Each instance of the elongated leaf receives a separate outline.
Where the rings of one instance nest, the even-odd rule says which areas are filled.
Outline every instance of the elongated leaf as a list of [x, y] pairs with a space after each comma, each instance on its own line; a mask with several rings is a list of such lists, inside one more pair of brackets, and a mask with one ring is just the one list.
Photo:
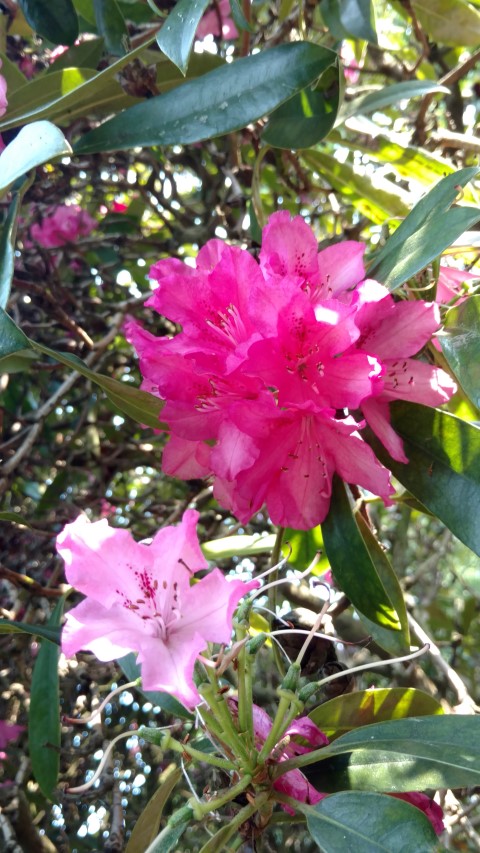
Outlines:
[[[176, 717], [187, 719], [193, 719], [193, 715], [179, 702], [168, 694], [158, 691], [144, 691], [139, 687], [135, 688], [144, 695], [153, 705], [157, 705], [162, 708], [165, 712], [169, 713]], [[119, 665], [129, 681], [133, 681], [141, 677], [141, 669], [137, 663], [135, 654], [133, 652], [117, 660], [118, 665]]]
[[129, 37], [124, 18], [115, 0], [94, 0], [94, 9], [97, 28], [99, 34], [104, 40], [107, 51], [116, 56], [124, 56], [127, 52], [129, 48]]
[[[50, 641], [52, 643], [59, 645], [61, 632], [60, 628], [12, 621], [0, 619], [0, 634], [17, 633], [23, 633], [34, 636], [38, 636]], [[5, 512], [1, 515], [7, 515]], [[21, 523], [26, 523], [22, 521]]]
[[0, 359], [22, 351], [31, 349], [31, 345], [29, 340], [4, 310], [0, 307]]
[[210, 0], [179, 0], [170, 13], [157, 36], [157, 42], [162, 52], [178, 67], [182, 74], [186, 73], [197, 28]]
[[55, 0], [54, 4], [51, 0], [18, 0], [19, 5], [28, 23], [32, 29], [56, 45], [72, 45], [78, 36], [79, 32], [77, 15], [72, 0]]
[[271, 115], [267, 126], [262, 135], [263, 141], [273, 146], [290, 149], [308, 148], [316, 144], [328, 135], [335, 122], [340, 99], [340, 70], [337, 62], [322, 75], [321, 81], [313, 90], [309, 89], [304, 90], [281, 106]]
[[276, 47], [222, 66], [198, 79], [185, 83], [181, 88], [133, 107], [110, 120], [80, 139], [74, 149], [79, 153], [125, 149], [130, 147], [190, 143], [224, 134], [239, 129], [269, 113], [314, 81], [336, 58], [331, 50], [305, 42], [297, 42]]
[[9, 297], [12, 278], [14, 270], [14, 259], [15, 243], [17, 220], [22, 197], [22, 193], [16, 192], [9, 206], [7, 215], [0, 231], [0, 307], [6, 308]]
[[169, 853], [173, 851], [181, 837], [187, 828], [190, 822], [189, 820], [186, 820], [173, 826], [167, 825], [153, 841], [145, 851], [145, 853]]
[[0, 156], [0, 191], [1, 195], [7, 189], [19, 178], [27, 172], [39, 165], [50, 161], [61, 156], [71, 154], [72, 150], [61, 131], [48, 121], [40, 121], [21, 129], [16, 137], [5, 149]]
[[95, 72], [92, 68], [70, 67], [57, 70], [52, 66], [48, 73], [36, 77], [17, 90], [15, 94], [9, 101], [8, 120], [10, 124], [17, 119], [21, 118], [31, 110], [39, 111], [43, 105], [49, 104], [57, 98], [65, 97], [89, 81], [95, 78]]
[[453, 206], [460, 188], [466, 185], [478, 172], [478, 167], [470, 167], [449, 175], [438, 182], [435, 186], [414, 208], [374, 258], [368, 274], [383, 283], [392, 291], [423, 268], [480, 218], [479, 209], [462, 206]]
[[396, 103], [416, 97], [439, 93], [449, 94], [450, 90], [443, 85], [427, 80], [412, 80], [393, 84], [356, 99], [348, 105], [339, 117], [339, 124], [351, 116], [360, 115], [367, 115], [379, 111]]
[[290, 528], [286, 529], [284, 534], [282, 551], [284, 556], [288, 557], [288, 565], [300, 571], [304, 571], [314, 559], [318, 552], [321, 556], [313, 572], [316, 577], [322, 574], [330, 567], [326, 556], [321, 527], [318, 526], [314, 528], [306, 531], [297, 531]]
[[429, 789], [477, 786], [480, 782], [480, 721], [474, 716], [450, 715], [437, 715], [392, 720], [358, 728], [340, 737], [328, 746], [297, 759], [309, 781], [319, 789], [327, 792], [348, 789], [391, 792], [420, 791]]
[[379, 794], [344, 792], [324, 799], [313, 807], [299, 806], [299, 810], [305, 814], [309, 832], [322, 853], [337, 853], [348, 850], [357, 853], [426, 853], [433, 853], [437, 844], [437, 837], [430, 822], [421, 810], [404, 801]]
[[330, 511], [322, 526], [323, 537], [326, 551], [336, 580], [360, 615], [370, 620], [368, 627], [376, 641], [384, 648], [394, 654], [401, 654], [408, 650], [406, 635], [400, 618], [382, 582], [352, 513], [344, 483], [336, 476], [333, 483]]
[[460, 304], [450, 309], [447, 313], [444, 324], [444, 334], [439, 338], [443, 352], [450, 366], [465, 392], [476, 407], [480, 410], [480, 295], [470, 297]]
[[410, 195], [387, 179], [376, 176], [373, 178], [360, 173], [359, 169], [347, 162], [340, 163], [335, 157], [322, 151], [304, 151], [301, 155], [302, 160], [307, 166], [316, 171], [351, 204], [374, 223], [381, 224], [389, 219], [406, 217], [409, 212], [411, 206]]
[[377, 37], [373, 23], [373, 11], [371, 0], [322, 0], [321, 7], [321, 13], [326, 25], [337, 39], [343, 39], [351, 36], [377, 44]]
[[409, 717], [443, 714], [442, 706], [432, 697], [420, 690], [399, 687], [377, 689], [373, 688], [336, 697], [324, 703], [311, 711], [308, 715], [330, 740], [362, 726], [393, 719]]
[[110, 400], [124, 413], [139, 423], [158, 429], [164, 429], [168, 431], [168, 426], [160, 422], [158, 418], [160, 412], [163, 407], [164, 402], [148, 393], [107, 376], [92, 371], [76, 356], [65, 353], [61, 353], [37, 343], [29, 341], [32, 348], [49, 356], [55, 360], [77, 371], [103, 389]]
[[404, 464], [393, 461], [378, 440], [367, 429], [363, 433], [380, 459], [394, 474], [401, 483], [432, 512], [463, 542], [476, 553], [480, 554], [480, 431], [478, 427], [446, 412], [410, 403], [399, 402], [391, 405], [391, 418], [393, 427], [402, 438], [409, 463]]
[[207, 559], [212, 561], [230, 558], [234, 556], [240, 556], [244, 557], [269, 552], [273, 549], [276, 537], [274, 533], [266, 536], [261, 536], [256, 534], [251, 536], [247, 535], [240, 535], [225, 537], [207, 542], [201, 545], [202, 552]]
[[61, 70], [70, 68], [91, 69], [96, 69], [103, 53], [105, 44], [104, 39], [100, 38], [93, 38], [72, 47], [67, 50], [52, 62], [46, 70], [46, 77]]
[[176, 767], [161, 784], [152, 796], [136, 822], [124, 853], [143, 853], [158, 834], [159, 827], [164, 808], [172, 792], [176, 785], [182, 777], [182, 770]]
[[[42, 792], [47, 799], [53, 799], [53, 794], [57, 781], [59, 769], [60, 729], [58, 660], [60, 651], [53, 643], [43, 641], [34, 666], [31, 688], [29, 718], [29, 748], [32, 770]], [[62, 597], [57, 604], [48, 623], [48, 628], [58, 628], [63, 614], [64, 599]]]
[[0, 56], [2, 72], [2, 76], [6, 80], [7, 86], [8, 98], [9, 104], [13, 93], [14, 94], [17, 89], [25, 85], [26, 79], [23, 73], [19, 70], [18, 65], [10, 60], [6, 54], [0, 51]]
[[412, 0], [412, 7], [424, 31], [432, 41], [450, 45], [478, 47], [480, 40], [480, 13], [464, 0]]

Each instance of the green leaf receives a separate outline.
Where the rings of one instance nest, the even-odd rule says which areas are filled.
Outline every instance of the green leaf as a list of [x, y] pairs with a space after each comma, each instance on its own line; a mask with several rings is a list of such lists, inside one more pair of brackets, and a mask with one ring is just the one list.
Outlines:
[[288, 566], [296, 569], [300, 571], [304, 571], [314, 559], [316, 554], [320, 553], [321, 556], [313, 572], [314, 576], [319, 576], [329, 568], [329, 564], [325, 552], [321, 526], [318, 526], [309, 530], [298, 531], [291, 528], [286, 528], [283, 537], [282, 551], [284, 556], [288, 557]]
[[[166, 693], [158, 691], [145, 691], [138, 687], [136, 689], [140, 692], [154, 705], [158, 705], [166, 712], [182, 719], [193, 719], [193, 715], [179, 702], [174, 698]], [[141, 677], [141, 668], [137, 663], [135, 654], [132, 652], [116, 661], [129, 681], [133, 681]]]
[[[58, 776], [61, 739], [59, 705], [59, 685], [58, 666], [59, 650], [52, 642], [42, 642], [34, 667], [31, 686], [29, 717], [29, 750], [33, 774], [42, 792], [47, 799], [52, 799]], [[48, 623], [48, 627], [55, 628], [60, 626], [64, 604], [63, 596], [58, 602]]]
[[94, 38], [83, 42], [70, 48], [53, 61], [46, 70], [46, 76], [50, 76], [53, 73], [66, 69], [96, 69], [104, 51], [105, 43], [103, 38]]
[[172, 771], [155, 792], [140, 815], [135, 825], [124, 853], [143, 853], [155, 838], [158, 834], [159, 827], [164, 808], [174, 788], [182, 777], [182, 772], [181, 768], [177, 768]]
[[[18, 216], [21, 202], [23, 195], [23, 191], [19, 190], [13, 194], [12, 200], [8, 208], [8, 211], [0, 231], [0, 308], [6, 308], [10, 293], [11, 283], [14, 271], [15, 243]], [[22, 185], [26, 190], [27, 182], [23, 182]]]
[[22, 350], [10, 355], [0, 358], [0, 373], [11, 374], [18, 372], [28, 371], [31, 367], [32, 361], [36, 360], [37, 356], [33, 350]]
[[462, 47], [478, 47], [480, 40], [480, 13], [464, 0], [411, 0], [413, 9], [424, 32], [430, 37], [431, 41]]
[[0, 306], [0, 359], [12, 354], [16, 354], [22, 351], [31, 349], [31, 343], [29, 340], [4, 310]]
[[480, 410], [480, 294], [470, 297], [447, 312], [444, 322], [444, 328], [440, 340], [443, 353], [448, 363], [466, 394], [476, 407]]
[[476, 786], [480, 783], [480, 740], [478, 736], [480, 721], [474, 716], [450, 715], [437, 715], [392, 720], [358, 728], [340, 737], [327, 747], [297, 758], [296, 762], [314, 786], [326, 792], [351, 789], [369, 791], [401, 792]]
[[371, 445], [380, 461], [388, 467], [399, 481], [428, 509], [432, 512], [463, 542], [480, 556], [480, 428], [443, 411], [404, 402], [395, 402], [390, 407], [392, 426], [404, 441], [404, 447], [409, 463], [405, 464], [394, 461], [369, 429], [361, 432]]
[[478, 172], [478, 167], [470, 167], [449, 175], [438, 182], [432, 190], [417, 204], [374, 258], [367, 274], [386, 285], [390, 290], [394, 290], [421, 270], [472, 225], [480, 219], [480, 214], [477, 208], [462, 206], [453, 206], [460, 189], [473, 179]]
[[6, 54], [0, 51], [0, 56], [2, 75], [6, 81], [7, 85], [8, 99], [10, 105], [11, 96], [14, 94], [17, 89], [23, 87], [26, 83], [26, 79], [23, 73], [19, 70], [18, 65], [10, 60]]
[[321, 178], [341, 194], [344, 198], [345, 202], [349, 202], [364, 215], [377, 224], [381, 224], [392, 218], [404, 218], [410, 211], [410, 196], [396, 184], [380, 177], [372, 178], [361, 173], [359, 169], [347, 162], [340, 163], [334, 156], [323, 151], [303, 151], [301, 155], [302, 160], [307, 166], [320, 174]]
[[153, 841], [145, 851], [145, 853], [170, 853], [173, 851], [182, 835], [190, 824], [190, 820], [186, 820], [174, 826], [167, 825]]
[[72, 45], [79, 35], [78, 18], [72, 0], [55, 0], [54, 4], [51, 0], [18, 0], [19, 5], [29, 25], [43, 37], [56, 45]]
[[89, 68], [69, 67], [57, 70], [54, 63], [50, 69], [45, 73], [36, 77], [17, 90], [13, 97], [9, 101], [8, 117], [2, 121], [2, 126], [6, 121], [9, 127], [16, 121], [18, 122], [31, 111], [40, 112], [44, 106], [53, 102], [58, 98], [64, 98], [81, 87], [86, 82], [94, 79], [96, 75], [94, 69]]
[[242, 6], [240, 0], [230, 0], [230, 6], [232, 18], [238, 30], [241, 30], [253, 33], [255, 32], [255, 28], [249, 22], [245, 16], [243, 12]]
[[443, 714], [442, 706], [436, 699], [417, 689], [399, 687], [395, 688], [369, 689], [335, 697], [312, 710], [308, 715], [330, 740], [359, 727], [388, 720], [410, 717]]
[[93, 382], [104, 390], [107, 396], [121, 412], [126, 414], [138, 423], [157, 429], [168, 431], [168, 426], [159, 421], [159, 415], [165, 402], [150, 394], [132, 386], [91, 370], [77, 357], [70, 354], [58, 352], [35, 342], [29, 341], [30, 346], [35, 350], [49, 356], [55, 360], [73, 369]]
[[322, 853], [338, 853], [342, 851], [353, 850], [357, 853], [417, 853], [433, 853], [437, 846], [437, 837], [430, 822], [421, 810], [408, 803], [398, 799], [380, 794], [344, 792], [324, 799], [313, 807], [298, 805], [298, 809], [306, 815], [308, 830]]
[[344, 39], [352, 36], [372, 43], [377, 44], [377, 37], [374, 26], [371, 0], [322, 0], [321, 7], [321, 12], [324, 22], [336, 39]]
[[243, 557], [252, 556], [271, 551], [274, 547], [276, 536], [272, 534], [266, 536], [256, 535], [237, 535], [224, 537], [201, 544], [201, 548], [206, 559], [213, 561], [230, 558], [236, 556]]
[[196, 31], [200, 21], [209, 3], [209, 0], [178, 0], [161, 29], [157, 35], [157, 42], [160, 49], [179, 69], [184, 75], [187, 69]]
[[403, 601], [400, 616], [379, 575], [378, 571], [353, 515], [344, 483], [335, 475], [332, 490], [332, 498], [329, 512], [322, 526], [325, 547], [335, 579], [360, 615], [368, 620], [368, 628], [375, 640], [388, 651], [394, 654], [402, 654], [409, 650], [406, 631], [404, 626]]
[[400, 101], [422, 96], [439, 93], [449, 94], [450, 90], [446, 87], [432, 81], [424, 80], [412, 80], [386, 86], [374, 92], [356, 99], [349, 103], [339, 117], [339, 124], [355, 115], [365, 115], [379, 111]]
[[76, 153], [82, 153], [126, 149], [131, 147], [190, 143], [217, 136], [239, 129], [269, 113], [317, 79], [332, 63], [334, 55], [331, 50], [306, 42], [297, 42], [279, 46], [222, 66], [163, 95], [134, 106], [82, 137], [75, 146]]
[[22, 128], [16, 137], [5, 149], [0, 156], [0, 195], [4, 193], [16, 180], [35, 167], [59, 157], [71, 154], [72, 149], [61, 131], [48, 121], [41, 121]]
[[340, 99], [340, 70], [338, 62], [332, 60], [332, 66], [322, 76], [320, 83], [313, 89], [305, 89], [281, 106], [271, 115], [266, 128], [262, 134], [262, 140], [266, 143], [277, 147], [291, 149], [308, 148], [316, 144], [326, 137], [334, 125], [338, 110]]
[[[61, 629], [59, 628], [31, 624], [0, 619], [0, 634], [17, 633], [23, 633], [44, 638], [52, 643], [59, 645], [60, 643]], [[6, 513], [2, 513], [2, 516], [13, 515]], [[22, 519], [21, 524], [25, 523]]]
[[124, 18], [115, 0], [94, 0], [94, 9], [97, 28], [99, 34], [104, 40], [107, 52], [116, 56], [125, 56], [129, 48], [129, 37]]

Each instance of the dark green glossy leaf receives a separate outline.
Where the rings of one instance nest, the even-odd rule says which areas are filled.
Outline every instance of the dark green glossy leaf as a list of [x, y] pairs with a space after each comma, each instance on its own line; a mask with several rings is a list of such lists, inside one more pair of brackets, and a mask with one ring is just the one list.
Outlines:
[[99, 34], [104, 40], [107, 52], [116, 56], [124, 56], [127, 52], [129, 48], [129, 37], [124, 18], [115, 0], [94, 0], [94, 9], [97, 28]]
[[[193, 719], [193, 715], [180, 703], [174, 698], [167, 693], [156, 691], [145, 691], [138, 687], [136, 689], [140, 692], [154, 705], [158, 705], [166, 712], [183, 719]], [[135, 654], [132, 652], [116, 661], [129, 681], [133, 681], [141, 677], [141, 667], [137, 664]]]
[[0, 307], [0, 359], [10, 355], [15, 354], [23, 350], [27, 350], [31, 349], [31, 343], [29, 340], [4, 310]]
[[56, 45], [72, 45], [79, 35], [78, 18], [72, 0], [23, 0], [18, 0], [19, 5], [28, 23], [33, 30]]
[[0, 195], [27, 172], [39, 165], [50, 161], [63, 155], [72, 154], [71, 149], [62, 132], [50, 122], [44, 121], [38, 121], [21, 129], [17, 136], [5, 149], [0, 156]]
[[157, 429], [164, 429], [168, 431], [168, 427], [159, 421], [159, 414], [164, 405], [164, 402], [150, 394], [132, 386], [91, 370], [76, 356], [58, 352], [35, 342], [30, 342], [32, 348], [49, 356], [55, 360], [77, 371], [103, 389], [108, 397], [117, 407], [121, 412], [126, 414], [138, 423]]
[[445, 317], [443, 334], [440, 338], [441, 347], [447, 361], [466, 394], [476, 407], [480, 410], [480, 296], [476, 295], [468, 298], [457, 306], [451, 308]]
[[369, 620], [368, 629], [376, 641], [384, 648], [394, 654], [401, 654], [408, 650], [406, 637], [401, 618], [383, 584], [353, 515], [344, 483], [335, 475], [332, 490], [332, 498], [329, 513], [322, 525], [323, 538], [327, 555], [337, 582], [361, 616], [365, 617]]
[[377, 91], [353, 100], [345, 109], [339, 118], [339, 122], [355, 115], [366, 115], [383, 109], [404, 100], [436, 93], [448, 94], [449, 90], [445, 86], [426, 80], [411, 80], [383, 87]]
[[[33, 671], [30, 698], [29, 721], [29, 748], [32, 770], [40, 789], [47, 799], [52, 799], [59, 772], [60, 740], [59, 685], [58, 666], [59, 650], [53, 643], [42, 641]], [[60, 626], [65, 598], [60, 598], [48, 623], [48, 628], [56, 628]]]
[[0, 307], [6, 308], [9, 297], [12, 278], [14, 270], [14, 258], [15, 242], [17, 221], [22, 195], [16, 192], [9, 206], [8, 211], [3, 224], [0, 230]]
[[392, 720], [358, 728], [340, 737], [327, 747], [295, 759], [311, 783], [320, 790], [330, 792], [349, 789], [392, 792], [421, 791], [429, 789], [477, 786], [480, 782], [480, 720], [474, 716], [450, 715], [437, 715]]
[[420, 690], [399, 687], [395, 688], [369, 689], [339, 696], [327, 701], [310, 712], [309, 716], [326, 735], [331, 740], [359, 727], [388, 720], [417, 716], [443, 714], [442, 706], [432, 697]]
[[446, 412], [410, 403], [399, 402], [391, 405], [391, 421], [396, 432], [402, 437], [409, 464], [399, 463], [392, 459], [370, 430], [364, 430], [363, 435], [370, 443], [379, 459], [392, 471], [397, 479], [426, 507], [438, 517], [467, 546], [480, 555], [480, 429]]
[[377, 44], [377, 37], [374, 26], [374, 15], [371, 0], [323, 0], [320, 7], [324, 22], [336, 39], [341, 39], [352, 37], [365, 40]]
[[473, 224], [480, 219], [480, 214], [477, 208], [465, 206], [453, 206], [460, 189], [473, 179], [478, 172], [478, 167], [470, 167], [449, 175], [438, 182], [435, 186], [413, 209], [374, 258], [368, 272], [370, 276], [385, 284], [390, 290], [394, 290], [421, 270]]
[[124, 853], [143, 853], [157, 836], [164, 808], [174, 788], [182, 777], [182, 772], [181, 768], [176, 768], [168, 776], [155, 792], [140, 815], [136, 822]]
[[157, 36], [157, 42], [162, 52], [178, 67], [182, 74], [186, 73], [196, 31], [204, 12], [209, 4], [209, 0], [180, 0], [175, 5]]
[[79, 153], [124, 149], [137, 146], [184, 144], [214, 137], [239, 129], [269, 113], [317, 79], [331, 64], [335, 55], [328, 49], [306, 42], [297, 42], [282, 45], [222, 66], [195, 80], [187, 82], [177, 89], [133, 107], [108, 121], [79, 140], [74, 149]]
[[[59, 628], [12, 621], [0, 619], [0, 634], [17, 633], [23, 633], [34, 636], [38, 636], [50, 641], [52, 643], [59, 645], [60, 643], [61, 629]], [[7, 513], [2, 513], [3, 516], [10, 515]], [[23, 520], [21, 523], [24, 524]]]
[[345, 792], [324, 799], [312, 807], [299, 805], [299, 810], [305, 814], [309, 832], [322, 853], [340, 853], [340, 851], [355, 851], [355, 853], [433, 853], [437, 846], [437, 837], [430, 822], [421, 810], [401, 800], [380, 794]]
[[334, 60], [331, 67], [322, 76], [320, 83], [313, 89], [305, 89], [277, 109], [271, 116], [267, 126], [262, 135], [263, 141], [273, 146], [290, 149], [308, 148], [316, 144], [328, 135], [334, 124], [337, 115], [340, 98], [340, 71], [338, 62]]

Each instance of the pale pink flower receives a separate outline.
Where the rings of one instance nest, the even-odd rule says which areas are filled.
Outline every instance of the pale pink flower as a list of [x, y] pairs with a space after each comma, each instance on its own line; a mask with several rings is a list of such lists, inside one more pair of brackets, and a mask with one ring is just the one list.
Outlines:
[[455, 298], [455, 305], [461, 302], [468, 296], [468, 292], [462, 287], [472, 281], [479, 281], [480, 277], [480, 273], [474, 273], [441, 264], [440, 266], [436, 294], [436, 301], [439, 303], [448, 304]]
[[390, 426], [388, 405], [392, 399], [407, 399], [435, 407], [449, 399], [455, 387], [445, 372], [413, 359], [440, 326], [437, 306], [421, 302], [395, 302], [383, 285], [365, 278], [363, 244], [349, 240], [319, 251], [314, 233], [301, 218], [284, 211], [274, 214], [264, 229], [258, 263], [248, 252], [211, 239], [200, 251], [195, 269], [171, 258], [157, 262], [150, 273], [158, 285], [147, 304], [182, 327], [179, 335], [157, 338], [131, 319], [126, 326], [127, 335], [139, 354], [144, 388], [167, 401], [161, 415], [172, 433], [164, 455], [163, 468], [168, 474], [185, 478], [213, 476], [215, 497], [245, 522], [265, 503], [273, 523], [305, 530], [323, 521], [329, 509], [333, 473], [382, 497], [387, 504], [392, 491], [388, 473], [359, 434], [366, 419], [395, 458], [406, 462], [402, 442]]
[[0, 720], [0, 759], [5, 759], [6, 757], [5, 750], [10, 742], [15, 741], [25, 729], [25, 726], [21, 725], [13, 724], [5, 720]]
[[238, 36], [238, 32], [234, 22], [231, 16], [229, 0], [216, 0], [215, 4], [203, 15], [196, 32], [197, 39], [203, 39], [210, 34], [217, 37], [221, 37], [226, 40], [235, 40]]
[[91, 651], [102, 661], [116, 660], [131, 651], [137, 652], [142, 671], [142, 684], [145, 689], [166, 691], [190, 708], [200, 700], [193, 679], [194, 662], [209, 643], [228, 643], [231, 637], [233, 613], [240, 599], [250, 590], [258, 586], [258, 581], [227, 580], [219, 569], [215, 569], [191, 586], [193, 574], [208, 567], [201, 551], [195, 529], [198, 513], [189, 509], [178, 526], [161, 528], [149, 544], [136, 542], [127, 530], [110, 528], [106, 519], [91, 524], [82, 516], [67, 526], [57, 538], [57, 550], [64, 560], [67, 580], [88, 598], [68, 612], [62, 635], [62, 650], [68, 657], [83, 649]]
[[79, 237], [87, 236], [95, 228], [97, 224], [87, 211], [76, 205], [59, 205], [42, 218], [41, 223], [33, 223], [30, 229], [32, 239], [45, 248], [56, 248], [77, 241]]
[[[4, 115], [7, 109], [8, 103], [6, 95], [7, 89], [7, 83], [3, 75], [0, 75], [0, 116]], [[0, 68], [2, 63], [0, 59]]]

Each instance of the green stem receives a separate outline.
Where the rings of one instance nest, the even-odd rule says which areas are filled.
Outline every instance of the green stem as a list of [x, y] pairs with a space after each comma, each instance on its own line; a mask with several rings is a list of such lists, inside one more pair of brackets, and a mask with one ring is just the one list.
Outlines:
[[[238, 726], [241, 733], [244, 733], [249, 751], [253, 749], [254, 745], [253, 714], [252, 716], [253, 696], [252, 675], [253, 658], [246, 651], [245, 644], [243, 644], [240, 649], [237, 660], [238, 668]], [[242, 624], [236, 626], [236, 637], [239, 642], [247, 636], [247, 628]]]
[[235, 769], [235, 765], [227, 759], [218, 757], [209, 753], [205, 753], [187, 744], [181, 743], [171, 738], [171, 735], [168, 740], [165, 737], [165, 743], [161, 745], [165, 750], [169, 749], [182, 754], [187, 754], [193, 759], [200, 761], [225, 770], [229, 772]]
[[225, 793], [204, 803], [198, 802], [195, 798], [191, 798], [187, 803], [192, 809], [197, 820], [201, 820], [206, 815], [219, 809], [234, 799], [239, 794], [249, 787], [252, 781], [252, 776], [247, 774], [235, 785], [227, 789]]
[[[228, 842], [237, 831], [242, 824], [246, 822], [256, 811], [256, 804], [249, 804], [240, 810], [234, 818], [218, 832], [201, 848], [200, 853], [217, 853], [220, 849], [224, 850], [226, 842]], [[244, 840], [239, 836], [240, 845]], [[237, 849], [234, 845], [233, 849]], [[229, 850], [232, 849], [230, 845]]]
[[235, 728], [231, 714], [222, 696], [217, 696], [217, 684], [204, 684], [199, 687], [199, 691], [202, 696], [207, 702], [213, 715], [220, 724], [222, 728], [222, 738], [234, 754], [240, 758], [240, 760], [250, 767], [250, 758], [247, 750], [236, 728]]
[[290, 705], [290, 700], [285, 697], [281, 697], [273, 724], [270, 732], [266, 739], [258, 756], [258, 763], [265, 762], [269, 756], [273, 748], [281, 738], [288, 725], [284, 721], [291, 719], [287, 715]]

